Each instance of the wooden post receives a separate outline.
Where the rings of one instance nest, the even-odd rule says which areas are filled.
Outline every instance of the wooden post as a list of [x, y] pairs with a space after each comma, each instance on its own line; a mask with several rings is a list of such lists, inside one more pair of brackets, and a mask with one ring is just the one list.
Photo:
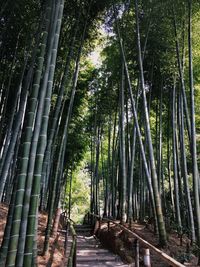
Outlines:
[[98, 233], [101, 229], [101, 218], [99, 218], [99, 226]]
[[144, 249], [144, 259], [143, 257], [144, 265], [146, 267], [151, 267], [150, 254], [150, 250], [148, 249]]
[[88, 211], [87, 216], [87, 224], [89, 225], [91, 223], [90, 220], [90, 215]]
[[108, 222], [108, 231], [110, 231], [110, 222]]
[[69, 223], [67, 220], [66, 227], [65, 240], [64, 248], [65, 250], [65, 257], [67, 254], [67, 250], [68, 236], [69, 227]]
[[139, 243], [138, 239], [135, 239], [134, 243], [135, 257], [135, 267], [139, 267], [140, 263], [139, 265]]
[[72, 264], [72, 258], [70, 257], [69, 256], [68, 261], [67, 267], [73, 267]]
[[[73, 259], [73, 267], [76, 267], [77, 253], [77, 242], [75, 239], [75, 245]], [[76, 237], [77, 236], [73, 237], [76, 238]]]
[[98, 218], [95, 222], [94, 231], [93, 230], [93, 235], [96, 235], [97, 231], [98, 233], [99, 227], [99, 220]]

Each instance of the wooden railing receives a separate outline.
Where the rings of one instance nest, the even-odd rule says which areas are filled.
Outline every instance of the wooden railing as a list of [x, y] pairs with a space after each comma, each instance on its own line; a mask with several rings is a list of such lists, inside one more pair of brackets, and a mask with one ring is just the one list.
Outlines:
[[121, 223], [110, 219], [101, 217], [101, 216], [91, 213], [90, 212], [90, 216], [94, 218], [99, 222], [98, 226], [99, 230], [101, 228], [101, 224], [102, 222], [106, 222], [108, 225], [108, 229], [109, 229], [111, 224], [117, 225], [125, 232], [131, 235], [135, 238], [134, 246], [135, 252], [135, 266], [138, 267], [139, 267], [139, 243], [141, 243], [145, 245], [148, 249], [145, 254], [144, 257], [144, 261], [146, 261], [145, 267], [149, 267], [151, 266], [150, 261], [150, 250], [157, 254], [161, 260], [162, 259], [165, 262], [174, 267], [182, 267], [186, 266], [182, 264], [176, 260], [154, 246], [126, 227], [120, 224]]
[[76, 267], [76, 258], [77, 252], [76, 254], [77, 250], [77, 236], [73, 225], [71, 221], [70, 224], [70, 229], [72, 236], [72, 243], [69, 256], [68, 259], [67, 267]]
[[69, 255], [68, 256], [67, 265], [65, 266], [70, 267], [76, 267], [77, 249], [77, 236], [76, 232], [74, 228], [75, 222], [67, 217], [66, 213], [65, 211], [62, 215], [63, 223], [62, 221], [63, 227], [66, 229], [62, 232], [65, 232], [65, 245], [64, 243], [65, 251], [65, 256], [67, 256], [68, 246], [68, 241], [69, 231], [71, 232], [72, 240], [72, 242]]

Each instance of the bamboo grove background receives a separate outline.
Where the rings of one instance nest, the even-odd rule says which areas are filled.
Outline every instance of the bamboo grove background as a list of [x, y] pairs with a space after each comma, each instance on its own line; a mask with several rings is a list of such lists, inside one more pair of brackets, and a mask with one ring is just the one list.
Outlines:
[[[90, 175], [90, 212], [120, 219], [122, 223], [153, 219], [161, 246], [167, 245], [167, 232], [173, 227], [180, 235], [187, 234], [195, 251], [199, 254], [200, 240], [199, 166], [200, 102], [200, 46], [199, 25], [200, 6], [198, 1], [185, 0], [169, 1], [140, 0], [120, 1], [75, 0], [17, 1], [0, 1], [0, 172], [0, 202], [10, 205], [3, 239], [0, 251], [0, 266], [37, 266], [37, 234], [38, 212], [47, 210], [48, 214], [44, 245], [44, 254], [48, 252], [53, 221], [57, 208], [63, 206], [67, 209], [70, 217], [71, 208], [78, 200], [72, 195], [83, 186], [74, 173], [82, 166]], [[97, 45], [101, 47], [101, 66], [95, 66], [88, 57]], [[83, 205], [86, 187], [80, 196], [79, 205]], [[104, 26], [104, 35], [99, 31]]]

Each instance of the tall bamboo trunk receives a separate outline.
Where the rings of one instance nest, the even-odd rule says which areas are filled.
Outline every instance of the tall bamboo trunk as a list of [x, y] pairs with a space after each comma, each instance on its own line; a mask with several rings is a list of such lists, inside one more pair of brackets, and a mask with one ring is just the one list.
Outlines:
[[[24, 251], [24, 265], [30, 266], [32, 258], [36, 256], [31, 253], [33, 253], [34, 245], [35, 230], [37, 223], [37, 218], [39, 203], [40, 186], [41, 182], [41, 176], [43, 160], [46, 147], [47, 131], [50, 109], [53, 84], [55, 69], [57, 55], [58, 45], [60, 33], [63, 14], [64, 4], [64, 0], [57, 1], [57, 4], [55, 10], [54, 19], [55, 21], [52, 28], [53, 35], [52, 46], [48, 49], [50, 50], [49, 54], [49, 67], [47, 63], [48, 74], [48, 78], [46, 86], [45, 94], [40, 100], [37, 113], [42, 117], [36, 119], [36, 125], [40, 129], [36, 135], [38, 142], [38, 144], [35, 156], [35, 162], [33, 175], [32, 180], [32, 186], [30, 200], [29, 210], [27, 224], [26, 239]], [[28, 206], [28, 200], [24, 203]]]
[[112, 118], [111, 114], [109, 114], [109, 118], [108, 131], [108, 175], [107, 173], [108, 177], [108, 201], [109, 199], [108, 203], [109, 207], [108, 211], [109, 209], [108, 215], [111, 216], [112, 206], [112, 193], [111, 189], [112, 179], [112, 174], [111, 157], [111, 140], [112, 124]]
[[[128, 212], [127, 217], [128, 215], [128, 220], [131, 222], [133, 219], [133, 188], [134, 180], [133, 182], [134, 172], [135, 161], [136, 147], [136, 142], [137, 138], [136, 127], [134, 123], [133, 132], [133, 137], [131, 151], [131, 158], [129, 174], [129, 183], [128, 200]], [[138, 85], [137, 91], [136, 104], [136, 109], [138, 109], [139, 93], [139, 82]]]
[[177, 29], [176, 17], [175, 15], [174, 6], [173, 9], [173, 21], [175, 36], [176, 49], [177, 61], [178, 65], [179, 77], [181, 85], [182, 92], [184, 104], [185, 115], [186, 115], [187, 128], [189, 140], [191, 143], [191, 124], [189, 116], [189, 111], [188, 107], [187, 98], [185, 90], [185, 84], [184, 77], [183, 66], [181, 60], [180, 50], [178, 38]]
[[[21, 130], [23, 126], [24, 120], [24, 114], [26, 107], [27, 102], [27, 98], [33, 73], [33, 67], [35, 62], [36, 54], [37, 49], [35, 47], [32, 54], [32, 62], [31, 62], [29, 70], [25, 79], [24, 84], [22, 84], [23, 81], [26, 64], [25, 65], [21, 75], [20, 88], [22, 87], [21, 91], [19, 104], [19, 108], [15, 117], [12, 127], [12, 132], [10, 135], [10, 141], [7, 150], [8, 151], [4, 151], [4, 156], [5, 158], [4, 163], [2, 158], [2, 163], [1, 180], [0, 191], [0, 200], [2, 196], [2, 190], [3, 190], [7, 175], [13, 156], [15, 147], [19, 133]], [[36, 43], [38, 46], [39, 38], [39, 33], [37, 37]], [[18, 104], [16, 101], [16, 105]]]
[[174, 185], [175, 204], [176, 218], [178, 226], [178, 231], [182, 231], [182, 226], [180, 210], [179, 191], [178, 183], [178, 179], [177, 160], [177, 156], [176, 141], [177, 143], [176, 134], [177, 130], [176, 109], [176, 81], [174, 81], [173, 93], [172, 104], [172, 128], [173, 134], [172, 138], [173, 150], [173, 167]]
[[[193, 186], [193, 190], [195, 207], [196, 223], [196, 233], [198, 245], [200, 248], [200, 210], [199, 189], [199, 177], [197, 159], [197, 151], [196, 136], [196, 132], [195, 111], [195, 107], [194, 90], [193, 69], [193, 63], [192, 42], [192, 0], [188, 0], [188, 37], [189, 59], [189, 72], [190, 92], [191, 114], [191, 136], [192, 158], [192, 166]], [[200, 255], [199, 257], [199, 264], [200, 262]]]
[[19, 41], [20, 33], [18, 33], [15, 49], [14, 53], [13, 58], [10, 69], [10, 72], [8, 76], [8, 83], [5, 90], [5, 94], [3, 102], [3, 106], [2, 104], [1, 109], [0, 119], [1, 117], [0, 124], [0, 145], [2, 145], [2, 137], [4, 133], [4, 128], [7, 108], [8, 102], [8, 97], [10, 93], [11, 85], [13, 77], [14, 72], [16, 68], [17, 53], [18, 51]]
[[[45, 97], [48, 87], [47, 89], [49, 75], [50, 71], [50, 66], [52, 55], [53, 42], [55, 33], [56, 25], [55, 25], [52, 30], [50, 38], [50, 44], [48, 48], [47, 58], [46, 56], [47, 61], [45, 65], [45, 72], [44, 74], [40, 92], [39, 94], [39, 98], [37, 112], [35, 120], [35, 124], [33, 133], [31, 146], [30, 153], [30, 161], [28, 167], [28, 172], [26, 180], [26, 187], [25, 189], [26, 193], [23, 200], [23, 206], [21, 223], [20, 230], [20, 235], [18, 248], [17, 259], [16, 257], [17, 266], [21, 266], [23, 263], [24, 249], [25, 245], [26, 233], [25, 229], [27, 228], [29, 208], [30, 207], [31, 191], [32, 186], [33, 182], [34, 169], [36, 160], [36, 156], [39, 138], [41, 127], [42, 121], [42, 117], [44, 106]], [[59, 16], [58, 15], [58, 6], [56, 9], [55, 16]], [[56, 24], [57, 18], [58, 17], [55, 17], [55, 24]], [[30, 257], [32, 262], [32, 254]], [[32, 249], [31, 252], [33, 251]]]
[[[119, 26], [117, 20], [116, 22], [117, 30], [119, 41], [121, 51], [123, 60], [124, 61], [126, 77], [127, 78], [129, 93], [131, 102], [132, 110], [135, 122], [135, 125], [139, 143], [139, 145], [141, 152], [143, 160], [145, 172], [147, 180], [148, 189], [150, 193], [150, 197], [151, 203], [153, 210], [155, 219], [157, 220], [156, 213], [156, 209], [153, 191], [152, 187], [151, 178], [149, 171], [149, 169], [145, 153], [142, 137], [138, 120], [138, 117], [136, 109], [135, 102], [133, 95], [131, 82], [129, 74], [128, 66], [127, 64], [124, 50], [121, 37]], [[116, 12], [114, 8], [115, 16], [116, 19]]]
[[121, 206], [121, 219], [122, 223], [125, 223], [126, 221], [126, 193], [127, 187], [126, 168], [126, 160], [125, 141], [125, 122], [124, 120], [125, 116], [124, 103], [125, 105], [124, 96], [124, 85], [125, 87], [124, 80], [124, 64], [123, 62], [122, 67], [121, 84], [121, 88], [120, 93], [121, 91], [120, 102], [120, 112], [121, 110], [120, 116], [121, 120], [120, 125], [120, 140], [121, 138], [120, 144], [121, 158], [120, 156], [121, 162]]
[[53, 145], [57, 130], [59, 125], [58, 125], [60, 110], [61, 112], [62, 102], [65, 95], [66, 97], [68, 92], [64, 93], [67, 82], [68, 84], [69, 76], [70, 62], [71, 62], [74, 52], [74, 46], [77, 35], [78, 28], [79, 18], [78, 18], [75, 24], [75, 30], [73, 34], [69, 49], [68, 55], [67, 56], [65, 68], [60, 87], [59, 93], [56, 102], [55, 108], [53, 113], [53, 117], [51, 125], [49, 132], [49, 134], [47, 146], [45, 154], [44, 159], [42, 174], [42, 188], [43, 192], [42, 197], [42, 210], [44, 207], [44, 192], [46, 188], [46, 180], [48, 180], [49, 179], [47, 171], [48, 165], [51, 164], [51, 160], [49, 159], [53, 158], [52, 151], [52, 145]]
[[40, 83], [41, 79], [45, 53], [46, 49], [47, 40], [50, 21], [51, 13], [51, 2], [46, 8], [46, 15], [45, 28], [43, 32], [40, 48], [40, 51], [37, 60], [37, 68], [35, 74], [32, 91], [30, 96], [29, 101], [26, 119], [26, 123], [24, 131], [25, 132], [24, 137], [23, 145], [22, 158], [20, 170], [19, 174], [17, 178], [17, 186], [16, 193], [13, 216], [13, 222], [10, 234], [8, 253], [6, 261], [6, 265], [14, 266], [17, 252], [17, 248], [18, 244], [21, 219], [23, 201], [25, 186], [27, 172], [28, 166], [32, 135], [32, 129], [34, 122], [38, 96]]
[[52, 224], [53, 213], [54, 209], [54, 204], [56, 191], [56, 187], [58, 179], [60, 173], [63, 173], [64, 159], [66, 148], [69, 123], [71, 117], [74, 100], [76, 91], [79, 72], [79, 67], [85, 36], [86, 30], [87, 28], [88, 18], [90, 10], [90, 5], [89, 5], [87, 17], [85, 23], [83, 32], [81, 38], [81, 40], [77, 57], [76, 62], [73, 80], [73, 84], [72, 89], [70, 101], [69, 105], [66, 119], [63, 131], [62, 139], [61, 140], [58, 158], [54, 176], [54, 178], [52, 186], [51, 199], [50, 203], [48, 220], [47, 224], [46, 231], [44, 246], [43, 253], [46, 254], [49, 248], [49, 241]]
[[[95, 156], [96, 154], [95, 161], [94, 177], [95, 189], [95, 193], [94, 191], [95, 197], [95, 205], [94, 210], [97, 215], [99, 214], [99, 165], [100, 153], [101, 135], [101, 128], [99, 124], [97, 127], [96, 145], [96, 151]], [[107, 189], [108, 183], [108, 177], [106, 177], [106, 182], [104, 186], [106, 187], [105, 203], [105, 207], [104, 212], [106, 212], [106, 214], [104, 213], [105, 216], [107, 216], [108, 212], [108, 187]]]
[[184, 184], [184, 189], [186, 197], [187, 208], [187, 212], [189, 215], [189, 222], [191, 229], [191, 240], [193, 245], [194, 243], [196, 238], [195, 235], [195, 231], [194, 220], [192, 203], [190, 193], [189, 183], [188, 178], [187, 161], [186, 154], [185, 142], [185, 138], [184, 115], [183, 102], [182, 95], [180, 95], [180, 104], [179, 102], [180, 108], [181, 121], [180, 124], [180, 133], [181, 141], [180, 139], [181, 153], [182, 169], [182, 173]]
[[[161, 86], [160, 95], [159, 113], [159, 136], [158, 153], [158, 159], [157, 166], [158, 172], [157, 170], [158, 175], [158, 179], [160, 187], [160, 190], [159, 190], [162, 196], [164, 195], [164, 184], [163, 180], [162, 165], [162, 122], [163, 100], [163, 85]], [[162, 186], [162, 191], [161, 189]], [[163, 207], [164, 209], [164, 206]]]
[[139, 1], [135, 0], [136, 23], [137, 40], [138, 52], [138, 60], [140, 76], [141, 85], [143, 100], [144, 111], [145, 117], [146, 130], [148, 143], [148, 146], [150, 161], [152, 179], [152, 183], [154, 194], [155, 202], [157, 218], [158, 222], [159, 240], [161, 245], [165, 246], [167, 242], [167, 239], [163, 214], [162, 210], [161, 201], [158, 189], [158, 183], [155, 162], [153, 149], [152, 142], [150, 124], [146, 96], [144, 78], [142, 59], [141, 47], [140, 38], [139, 19], [138, 16], [138, 2]]
[[111, 182], [112, 200], [112, 217], [115, 218], [116, 218], [116, 201], [115, 197], [116, 191], [116, 160], [117, 156], [116, 155], [117, 147], [116, 143], [117, 143], [116, 131], [117, 119], [117, 112], [115, 112], [115, 117], [113, 131], [112, 151], [112, 175]]

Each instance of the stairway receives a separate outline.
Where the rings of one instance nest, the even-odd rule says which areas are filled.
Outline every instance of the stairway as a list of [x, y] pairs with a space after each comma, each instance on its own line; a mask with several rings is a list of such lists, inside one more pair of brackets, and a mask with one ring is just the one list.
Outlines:
[[75, 230], [78, 236], [79, 234], [82, 235], [87, 236], [91, 236], [93, 232], [93, 227], [90, 225], [85, 224], [83, 225], [77, 225], [75, 226]]
[[[99, 241], [92, 234], [92, 230], [91, 226], [87, 225], [79, 225], [75, 228], [77, 235], [77, 267], [93, 267], [97, 266], [106, 267], [119, 266], [123, 267], [132, 266], [123, 263], [118, 255], [116, 255], [106, 249], [102, 248], [102, 247]], [[70, 247], [72, 241], [70, 236], [69, 239], [68, 247]]]

